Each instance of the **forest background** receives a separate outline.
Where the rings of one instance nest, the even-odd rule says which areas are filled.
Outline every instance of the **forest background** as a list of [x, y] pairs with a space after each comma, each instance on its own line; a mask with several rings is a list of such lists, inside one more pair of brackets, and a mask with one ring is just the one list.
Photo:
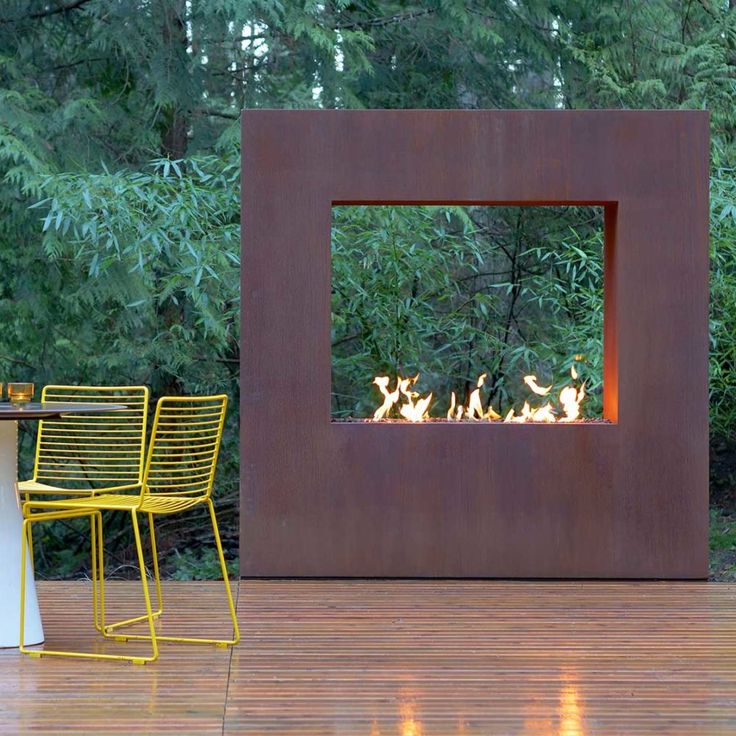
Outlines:
[[[237, 557], [240, 221], [239, 212], [239, 112], [245, 108], [641, 108], [708, 109], [711, 113], [711, 266], [710, 364], [712, 576], [736, 579], [736, 86], [736, 0], [530, 0], [394, 2], [199, 0], [8, 0], [0, 8], [0, 371], [3, 380], [65, 383], [148, 384], [154, 395], [226, 390], [232, 400], [215, 495], [233, 572]], [[562, 385], [574, 365], [587, 383], [589, 417], [601, 410], [602, 278], [600, 213], [593, 208], [351, 208], [336, 208], [333, 219], [333, 416], [368, 416], [378, 402], [372, 376], [421, 371], [426, 389], [466, 398], [484, 372], [483, 399], [504, 411], [523, 400], [521, 375], [534, 371], [542, 381]], [[216, 575], [205, 519], [194, 514], [158, 525], [168, 574], [182, 578]], [[46, 525], [35, 552], [40, 576], [59, 577], [86, 573], [86, 537], [74, 524]], [[124, 575], [131, 560], [127, 526], [111, 518], [108, 533], [112, 570]], [[21, 430], [21, 473], [31, 470], [34, 427]]]

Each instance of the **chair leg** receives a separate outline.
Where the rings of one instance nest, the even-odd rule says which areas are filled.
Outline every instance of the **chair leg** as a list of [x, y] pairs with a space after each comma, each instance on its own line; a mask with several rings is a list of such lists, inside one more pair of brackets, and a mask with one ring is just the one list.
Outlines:
[[150, 661], [155, 660], [158, 656], [158, 651], [157, 638], [155, 630], [155, 622], [152, 610], [145, 564], [139, 527], [136, 510], [131, 510], [131, 516], [136, 544], [137, 553], [146, 610], [146, 614], [148, 619], [150, 638], [152, 645], [153, 655]]
[[[132, 518], [147, 614], [151, 634], [147, 639], [151, 641], [152, 652], [151, 656], [104, 654], [88, 652], [76, 652], [46, 649], [40, 650], [28, 649], [23, 645], [25, 622], [25, 593], [26, 583], [25, 564], [21, 566], [20, 615], [20, 651], [32, 657], [61, 656], [80, 658], [129, 661], [135, 664], [143, 664], [157, 660], [158, 654], [158, 647], [146, 578], [145, 568], [139, 530], [135, 511], [132, 511]], [[66, 519], [87, 516], [96, 517], [94, 523], [97, 539], [91, 539], [93, 547], [97, 544], [98, 548], [93, 554], [95, 574], [99, 582], [99, 604], [94, 608], [104, 626], [104, 560], [101, 553], [102, 541], [102, 523], [100, 511], [71, 513], [67, 510], [59, 512], [40, 513], [24, 519], [21, 540], [21, 560], [24, 564], [29, 536], [28, 529], [35, 521], [48, 521], [56, 519]]]
[[25, 615], [26, 561], [27, 547], [29, 538], [31, 531], [31, 519], [24, 519], [23, 523], [21, 539], [21, 551], [20, 562], [21, 566], [20, 585], [20, 606], [19, 629], [19, 648], [21, 652], [31, 654], [33, 650], [26, 650], [24, 644], [25, 622]]
[[[223, 647], [239, 644], [240, 636], [236, 610], [229, 580], [217, 522], [212, 501], [208, 499], [207, 502], [215, 541], [226, 591], [233, 629], [233, 638], [221, 640], [217, 639], [186, 637], [178, 637], [157, 635], [156, 640], [161, 641], [183, 643], [191, 643], [212, 644]], [[125, 633], [116, 638], [123, 641], [132, 640], [147, 640], [151, 637], [145, 635], [131, 634]]]
[[102, 623], [99, 616], [98, 597], [98, 547], [96, 527], [96, 515], [90, 514], [90, 521], [91, 557], [92, 598], [93, 616], [93, 622], [95, 627], [98, 631], [102, 631]]
[[95, 623], [95, 627], [104, 637], [105, 633], [105, 603], [104, 580], [104, 554], [102, 520], [101, 512], [99, 511], [90, 517], [90, 529], [92, 541], [92, 571], [93, 593], [93, 607]]
[[213, 528], [214, 537], [218, 554], [231, 617], [233, 628], [233, 638], [229, 641], [222, 642], [223, 645], [236, 645], [240, 640], [240, 635], [235, 605], [233, 600], [231, 587], [220, 536], [214, 508], [212, 501], [208, 497], [207, 504]]
[[148, 518], [152, 556], [152, 561], [158, 608], [154, 615], [160, 615], [163, 611], [163, 604], [161, 584], [160, 578], [157, 547], [153, 513], [147, 513]]
[[[30, 524], [28, 526], [28, 546], [30, 557], [31, 562], [31, 566], [35, 574], [35, 557], [33, 541], [32, 534], [32, 528]], [[29, 493], [25, 493], [25, 501], [28, 502], [32, 499]]]
[[[153, 559], [153, 568], [158, 609], [151, 613], [155, 620], [163, 614], [163, 608], [162, 589], [160, 579], [157, 548], [155, 534], [154, 519], [152, 513], [147, 513], [148, 518]], [[115, 633], [117, 629], [129, 626], [140, 622], [147, 621], [148, 617], [144, 614], [124, 620], [105, 625], [103, 627], [102, 632], [104, 636], [114, 638], [119, 641], [126, 641], [129, 637], [124, 634], [118, 635]]]

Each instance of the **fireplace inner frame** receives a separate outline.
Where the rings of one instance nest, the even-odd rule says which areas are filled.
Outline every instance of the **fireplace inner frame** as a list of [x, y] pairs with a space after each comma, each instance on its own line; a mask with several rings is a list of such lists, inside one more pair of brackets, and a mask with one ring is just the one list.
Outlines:
[[[699, 111], [247, 111], [243, 113], [243, 225], [241, 395], [241, 572], [244, 576], [701, 578], [707, 576], [707, 333], [708, 115]], [[336, 204], [448, 204], [591, 204], [605, 207], [604, 366], [604, 416], [616, 424], [548, 425], [452, 424], [336, 424], [330, 422], [330, 208]]]
[[[511, 409], [516, 418], [526, 400], [534, 410], [551, 403], [558, 419], [565, 417], [559, 395], [562, 385], [585, 387], [580, 421], [608, 421], [603, 416], [602, 320], [593, 333], [588, 325], [579, 325], [579, 340], [566, 341], [562, 351], [542, 347], [543, 342], [557, 339], [555, 320], [536, 300], [563, 278], [555, 273], [554, 259], [548, 260], [557, 242], [572, 242], [584, 248], [593, 264], [574, 288], [588, 294], [590, 273], [602, 276], [605, 245], [604, 207], [531, 205], [509, 208], [497, 203], [465, 206], [461, 215], [453, 204], [422, 206], [332, 205], [332, 356], [331, 422], [373, 421], [373, 415], [384, 400], [373, 376], [384, 375], [390, 379], [388, 390], [395, 390], [398, 376], [419, 378], [412, 388], [421, 396], [432, 395], [427, 421], [458, 422], [447, 415], [452, 393], [463, 414], [459, 421], [480, 421], [466, 418], [468, 398], [480, 375], [486, 376], [479, 394], [484, 409], [504, 418]], [[529, 373], [539, 377], [539, 384], [556, 386], [547, 396], [535, 395], [522, 379]], [[457, 289], [434, 279], [438, 261], [450, 269], [451, 279], [465, 285]], [[402, 394], [383, 421], [410, 422], [398, 414], [405, 399]], [[540, 352], [539, 360], [513, 359], [518, 347]], [[461, 349], [455, 354], [445, 343], [447, 331], [459, 335]], [[570, 377], [570, 360], [575, 354], [582, 353], [572, 365], [582, 374], [578, 381]], [[458, 327], [462, 323], [467, 328], [486, 332], [480, 339]], [[378, 290], [381, 308], [371, 309], [372, 295]], [[603, 312], [602, 279], [595, 307]], [[398, 304], [405, 310], [400, 327], [396, 317]], [[561, 240], [549, 241], [546, 234], [551, 228]], [[467, 219], [476, 223], [470, 233], [465, 228]], [[484, 312], [475, 307], [479, 296], [483, 300]], [[518, 285], [521, 293], [512, 294], [511, 284]], [[434, 267], [424, 258], [427, 251]], [[339, 283], [346, 275], [351, 283]], [[541, 254], [531, 255], [537, 245]], [[411, 224], [419, 221], [419, 232]]]

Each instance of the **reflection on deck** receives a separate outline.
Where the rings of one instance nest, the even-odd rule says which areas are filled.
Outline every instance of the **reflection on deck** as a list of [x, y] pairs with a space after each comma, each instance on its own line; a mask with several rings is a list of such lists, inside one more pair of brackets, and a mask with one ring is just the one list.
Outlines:
[[[244, 643], [233, 651], [200, 646], [162, 645], [161, 660], [147, 667], [63, 659], [30, 660], [11, 650], [0, 650], [0, 733], [151, 734], [334, 734], [338, 736], [412, 736], [455, 735], [594, 736], [662, 733], [686, 736], [736, 733], [736, 585], [696, 583], [494, 582], [472, 581], [242, 581], [238, 604]], [[48, 643], [101, 648], [137, 645], [100, 643], [91, 630], [90, 591], [87, 583], [40, 583], [39, 589]], [[165, 631], [226, 631], [227, 620], [218, 583], [166, 583], [165, 602], [170, 608]], [[109, 600], [121, 616], [140, 608], [138, 585], [122, 582], [109, 585]]]
[[560, 694], [560, 700], [559, 715], [560, 719], [559, 736], [584, 736], [583, 723], [583, 714], [579, 691], [576, 685], [572, 684], [567, 684], [562, 687]]

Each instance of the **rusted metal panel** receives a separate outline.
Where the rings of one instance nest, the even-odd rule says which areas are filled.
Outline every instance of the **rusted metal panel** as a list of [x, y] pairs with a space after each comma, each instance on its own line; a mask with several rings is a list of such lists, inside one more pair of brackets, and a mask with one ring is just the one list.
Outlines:
[[[241, 471], [241, 571], [244, 576], [551, 577], [696, 578], [707, 576], [708, 126], [708, 113], [693, 111], [245, 111], [242, 118], [243, 258], [242, 262]], [[330, 207], [337, 203], [599, 204], [605, 206], [604, 411], [613, 424], [558, 425], [330, 423]]]

